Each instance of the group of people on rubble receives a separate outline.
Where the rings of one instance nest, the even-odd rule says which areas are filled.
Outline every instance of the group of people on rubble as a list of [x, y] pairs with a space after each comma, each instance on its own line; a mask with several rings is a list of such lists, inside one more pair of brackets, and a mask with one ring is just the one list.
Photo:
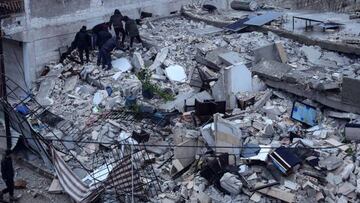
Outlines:
[[[95, 26], [92, 30], [92, 37], [88, 34], [86, 26], [83, 26], [80, 30], [76, 35], [71, 47], [78, 50], [81, 63], [82, 65], [84, 62], [84, 52], [86, 55], [86, 62], [90, 62], [89, 56], [92, 45], [96, 45], [98, 49], [97, 64], [99, 67], [101, 64], [103, 69], [108, 70], [112, 68], [111, 59], [111, 52], [117, 47], [124, 47], [124, 43], [126, 39], [126, 35], [130, 37], [130, 43], [129, 47], [132, 48], [135, 39], [140, 43], [142, 43], [142, 40], [140, 36], [136, 21], [132, 19], [127, 16], [123, 16], [120, 11], [116, 9], [111, 17], [109, 22], [102, 23]], [[115, 36], [114, 38], [110, 32], [112, 26], [115, 32]], [[120, 32], [122, 36], [120, 43]], [[125, 23], [125, 29], [123, 23]]]

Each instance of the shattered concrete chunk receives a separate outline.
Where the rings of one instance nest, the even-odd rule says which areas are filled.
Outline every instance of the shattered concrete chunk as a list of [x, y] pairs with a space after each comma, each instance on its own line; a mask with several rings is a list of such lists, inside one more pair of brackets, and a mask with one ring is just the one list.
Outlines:
[[40, 105], [45, 106], [49, 106], [53, 104], [54, 102], [50, 97], [51, 94], [55, 86], [55, 78], [46, 78], [45, 80], [41, 82], [39, 90], [37, 96], [36, 94], [36, 99], [39, 103]]
[[287, 63], [288, 59], [287, 55], [282, 44], [280, 43], [273, 43], [273, 44], [263, 47], [257, 48], [259, 49], [254, 50], [255, 56], [255, 63], [257, 63], [261, 61], [262, 60], [270, 60], [279, 62], [283, 63]]
[[221, 179], [220, 178], [220, 183], [221, 187], [230, 193], [234, 195], [236, 195], [240, 193], [242, 188], [242, 183], [237, 177], [237, 176], [230, 173], [225, 173]]
[[339, 187], [337, 191], [338, 194], [341, 194], [346, 196], [350, 194], [351, 192], [355, 191], [356, 187], [350, 183], [348, 182], [346, 182], [341, 185]]
[[329, 157], [328, 157], [324, 159], [319, 161], [319, 166], [325, 168], [330, 171], [334, 170], [341, 166], [343, 164], [343, 160], [342, 159], [335, 156], [331, 156]]
[[254, 73], [262, 77], [270, 79], [276, 81], [281, 81], [286, 73], [290, 71], [292, 68], [291, 66], [275, 61], [264, 60], [256, 64], [252, 70]]
[[235, 65], [240, 63], [241, 64], [246, 64], [247, 62], [247, 60], [242, 57], [241, 56], [239, 53], [235, 52], [228, 52], [226, 53], [220, 54], [219, 57], [224, 64], [228, 66]]
[[68, 92], [73, 91], [78, 81], [79, 77], [76, 75], [77, 76], [73, 76], [69, 78], [65, 81], [64, 90], [66, 92]]
[[145, 68], [145, 64], [143, 59], [140, 53], [136, 52], [133, 54], [132, 63], [134, 67], [135, 73], [136, 73]]

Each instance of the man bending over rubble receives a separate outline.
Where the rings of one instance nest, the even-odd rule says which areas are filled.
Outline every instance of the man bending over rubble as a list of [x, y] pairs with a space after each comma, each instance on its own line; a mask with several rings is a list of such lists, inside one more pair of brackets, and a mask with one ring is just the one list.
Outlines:
[[3, 195], [7, 193], [9, 193], [10, 197], [10, 201], [15, 201], [16, 199], [14, 196], [14, 170], [12, 162], [11, 154], [11, 150], [6, 150], [5, 155], [1, 161], [1, 169], [2, 177], [6, 185], [6, 188], [0, 192], [0, 200], [3, 200]]
[[130, 47], [131, 49], [135, 38], [137, 39], [139, 43], [142, 43], [142, 40], [139, 34], [139, 31], [135, 20], [131, 19], [127, 16], [124, 16], [123, 18], [125, 22], [125, 29], [127, 34], [129, 35], [130, 39]]
[[[102, 69], [107, 70], [108, 70], [112, 69], [111, 58], [111, 53], [117, 46], [117, 41], [116, 37], [112, 37], [111, 39], [107, 40], [101, 48], [100, 51], [98, 61], [101, 61], [102, 63]], [[107, 65], [107, 69], [106, 67]]]

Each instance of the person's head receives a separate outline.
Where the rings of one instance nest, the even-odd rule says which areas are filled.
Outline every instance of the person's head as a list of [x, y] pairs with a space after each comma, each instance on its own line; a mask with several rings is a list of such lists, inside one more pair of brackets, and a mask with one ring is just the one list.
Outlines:
[[114, 14], [119, 15], [121, 15], [121, 12], [117, 9], [115, 9]]
[[129, 17], [128, 16], [124, 16], [123, 19], [126, 23], [129, 19]]
[[81, 26], [83, 27], [79, 30], [82, 31], [86, 31], [87, 29], [87, 27], [85, 26]]

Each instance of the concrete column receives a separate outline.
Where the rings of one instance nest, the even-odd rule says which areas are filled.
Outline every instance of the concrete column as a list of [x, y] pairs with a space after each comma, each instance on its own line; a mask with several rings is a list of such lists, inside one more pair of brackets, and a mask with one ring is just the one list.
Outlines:
[[23, 45], [23, 60], [24, 68], [25, 82], [28, 88], [31, 89], [32, 87], [32, 83], [35, 81], [36, 77], [36, 65], [35, 46], [34, 42], [24, 42]]

